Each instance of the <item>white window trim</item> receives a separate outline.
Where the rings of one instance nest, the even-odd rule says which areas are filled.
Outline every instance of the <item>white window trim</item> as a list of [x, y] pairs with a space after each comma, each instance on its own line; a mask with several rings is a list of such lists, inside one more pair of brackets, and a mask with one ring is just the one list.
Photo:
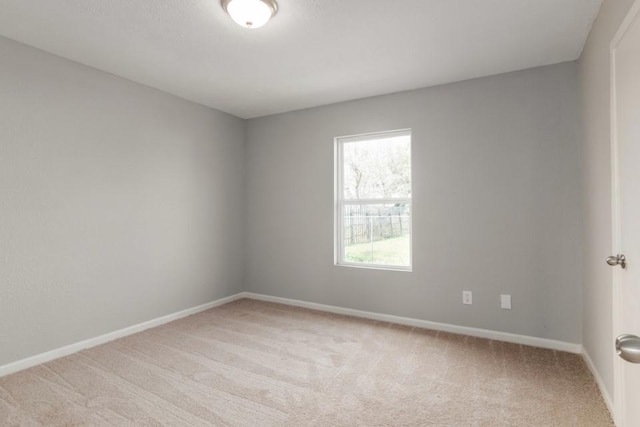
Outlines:
[[[409, 151], [411, 170], [411, 183], [413, 187], [413, 176], [412, 149], [413, 141], [412, 130], [409, 128], [396, 130], [343, 136], [334, 138], [334, 259], [334, 266], [409, 272], [413, 271], [413, 252], [412, 248], [413, 236], [413, 204], [412, 197], [406, 198], [390, 198], [345, 200], [343, 188], [344, 174], [342, 161], [343, 157], [343, 146], [345, 142], [368, 141], [387, 138], [391, 136], [403, 136], [407, 135], [411, 137]], [[408, 203], [409, 207], [409, 266], [384, 265], [368, 263], [355, 263], [344, 261], [344, 249], [343, 244], [344, 240], [342, 222], [342, 215], [344, 211], [344, 206], [350, 204], [393, 204], [396, 203]]]

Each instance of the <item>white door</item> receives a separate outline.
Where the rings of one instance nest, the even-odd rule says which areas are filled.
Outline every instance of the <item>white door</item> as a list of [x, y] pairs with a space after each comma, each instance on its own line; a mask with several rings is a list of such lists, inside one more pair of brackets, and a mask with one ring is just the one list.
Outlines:
[[[619, 426], [630, 427], [640, 426], [640, 338], [640, 284], [640, 0], [637, 0], [615, 37], [611, 46], [612, 78], [612, 131], [613, 187], [614, 256], [621, 253], [626, 259], [626, 265], [616, 257], [606, 261], [614, 266], [614, 336], [619, 338], [617, 344], [619, 348], [615, 357], [615, 393], [616, 421]], [[619, 356], [627, 357], [628, 361]]]

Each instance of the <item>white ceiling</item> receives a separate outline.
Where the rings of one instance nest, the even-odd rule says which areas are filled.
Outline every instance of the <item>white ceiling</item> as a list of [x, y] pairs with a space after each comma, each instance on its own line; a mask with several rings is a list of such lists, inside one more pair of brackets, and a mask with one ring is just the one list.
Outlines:
[[225, 14], [217, 0], [1, 0], [0, 5], [0, 34], [61, 56], [165, 91], [244, 118], [248, 118], [451, 82], [577, 59], [603, 0], [278, 0], [279, 11], [272, 21], [260, 29], [249, 30], [239, 27]]

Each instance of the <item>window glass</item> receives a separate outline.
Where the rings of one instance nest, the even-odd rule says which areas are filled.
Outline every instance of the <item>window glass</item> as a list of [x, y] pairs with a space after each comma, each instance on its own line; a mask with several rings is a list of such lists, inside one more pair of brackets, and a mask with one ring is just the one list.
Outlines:
[[336, 172], [336, 265], [388, 268], [411, 270], [411, 132], [406, 130], [359, 136], [336, 138], [337, 157]]

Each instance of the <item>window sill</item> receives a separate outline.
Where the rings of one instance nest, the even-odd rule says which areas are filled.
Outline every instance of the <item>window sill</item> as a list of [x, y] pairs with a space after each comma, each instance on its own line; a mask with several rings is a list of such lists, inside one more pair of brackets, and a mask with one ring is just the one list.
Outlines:
[[393, 271], [402, 272], [412, 272], [412, 266], [407, 267], [397, 266], [393, 266], [370, 264], [366, 264], [344, 263], [334, 263], [334, 266], [339, 267], [345, 267], [362, 269], [375, 270]]

